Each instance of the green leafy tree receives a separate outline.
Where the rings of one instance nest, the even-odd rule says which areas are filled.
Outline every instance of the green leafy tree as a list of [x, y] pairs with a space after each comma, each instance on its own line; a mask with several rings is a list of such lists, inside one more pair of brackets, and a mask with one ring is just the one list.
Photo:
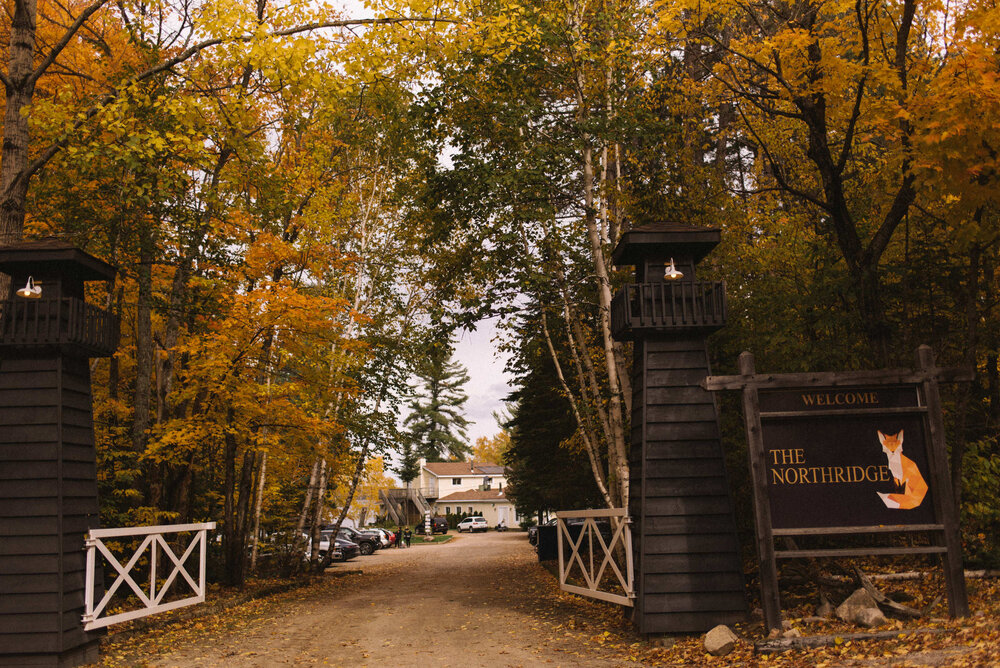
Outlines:
[[417, 452], [412, 440], [404, 437], [405, 441], [402, 447], [401, 454], [401, 460], [396, 469], [396, 471], [402, 481], [408, 485], [419, 475], [419, 466]]

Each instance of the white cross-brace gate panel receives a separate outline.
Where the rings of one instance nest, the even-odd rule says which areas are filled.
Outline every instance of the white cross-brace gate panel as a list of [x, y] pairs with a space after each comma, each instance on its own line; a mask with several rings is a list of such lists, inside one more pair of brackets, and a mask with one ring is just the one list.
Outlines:
[[[87, 553], [84, 629], [91, 630], [202, 602], [205, 598], [207, 531], [216, 528], [216, 522], [189, 524], [91, 530], [85, 542]], [[142, 603], [142, 608], [101, 617], [110, 601], [122, 584], [127, 584]], [[117, 576], [95, 608], [94, 602], [94, 586], [96, 579], [97, 557], [98, 551], [117, 572]], [[132, 537], [146, 536], [124, 567], [104, 543], [102, 539]], [[135, 582], [130, 573], [149, 546], [150, 573], [147, 592]], [[194, 592], [193, 596], [164, 603], [164, 599], [179, 574]], [[165, 534], [193, 532], [190, 543], [179, 558], [164, 539]], [[173, 564], [170, 574], [157, 590], [157, 552], [166, 555]], [[200, 548], [198, 581], [196, 582], [184, 565], [194, 550]]]
[[[556, 512], [560, 588], [565, 591], [630, 607], [634, 606], [634, 575], [630, 521], [624, 508], [603, 509]], [[600, 587], [609, 566], [615, 578], [617, 591], [603, 591]], [[578, 566], [579, 573], [586, 586], [567, 584], [574, 566]], [[610, 535], [607, 541], [596, 521], [607, 519]], [[580, 532], [574, 539], [566, 520], [582, 520], [582, 523], [573, 523], [574, 528], [579, 525]], [[615, 558], [616, 550], [625, 564], [618, 563]], [[568, 556], [565, 545], [569, 547]]]

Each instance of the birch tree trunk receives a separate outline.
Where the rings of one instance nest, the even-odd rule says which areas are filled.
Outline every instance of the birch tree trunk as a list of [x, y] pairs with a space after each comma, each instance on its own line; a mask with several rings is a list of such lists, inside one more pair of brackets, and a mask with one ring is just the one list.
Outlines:
[[592, 430], [581, 414], [575, 397], [568, 385], [560, 362], [554, 346], [547, 322], [547, 318], [543, 309], [542, 314], [543, 331], [548, 349], [560, 383], [569, 402], [588, 456], [596, 483], [608, 508], [614, 507], [612, 496], [609, 491], [597, 447], [592, 438]]
[[320, 462], [318, 458], [313, 465], [303, 505], [296, 528], [295, 538], [298, 542], [305, 531], [306, 523], [308, 519], [313, 497], [315, 495], [319, 480]]
[[[311, 545], [310, 562], [313, 570], [318, 570], [320, 563], [320, 529], [322, 520], [328, 475], [326, 458], [321, 460], [319, 479], [314, 507], [310, 534], [311, 538]], [[331, 536], [331, 544], [328, 551], [332, 552], [334, 536]]]
[[608, 445], [609, 469], [609, 490], [617, 507], [628, 507], [629, 472], [624, 427], [622, 399], [614, 341], [611, 335], [610, 312], [612, 298], [606, 260], [594, 210], [594, 178], [593, 151], [588, 134], [583, 137], [584, 220], [590, 242], [599, 300], [598, 317], [606, 367], [609, 397], [609, 422], [612, 438]]
[[[595, 205], [596, 196], [593, 134], [587, 128], [591, 122], [587, 74], [584, 69], [591, 56], [580, 51], [580, 45], [587, 43], [587, 37], [582, 33], [584, 5], [580, 4], [570, 16], [568, 25], [572, 44], [570, 48], [575, 67], [576, 120], [580, 129], [583, 211], [583, 220], [590, 245], [591, 257], [598, 297], [598, 320], [608, 385], [608, 420], [611, 436], [608, 446], [608, 488], [614, 507], [628, 507], [629, 476], [622, 394], [622, 385], [619, 371], [625, 367], [618, 359], [622, 349], [611, 337], [610, 312], [612, 298], [608, 264], [604, 249], [608, 239], [600, 226], [599, 211]], [[600, 106], [606, 106], [610, 103], [606, 90]], [[609, 70], [606, 65], [600, 82], [604, 85]]]
[[252, 573], [256, 572], [257, 564], [259, 541], [260, 520], [262, 511], [263, 492], [265, 483], [266, 473], [267, 453], [262, 451], [256, 494], [254, 512], [254, 520], [251, 538], [252, 544], [250, 570]]

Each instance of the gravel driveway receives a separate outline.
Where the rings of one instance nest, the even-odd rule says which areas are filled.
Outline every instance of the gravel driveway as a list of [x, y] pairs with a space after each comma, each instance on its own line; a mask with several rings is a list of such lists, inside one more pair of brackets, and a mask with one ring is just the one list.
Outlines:
[[[553, 577], [539, 566], [533, 549], [522, 532], [459, 535], [444, 544], [420, 545], [418, 536], [410, 549], [388, 549], [332, 568], [322, 584], [265, 602], [256, 613], [235, 612], [189, 626], [169, 641], [149, 642], [147, 653], [137, 646], [127, 647], [121, 659], [128, 665], [175, 666], [269, 666], [294, 665], [371, 666], [535, 666], [540, 664], [570, 666], [616, 666], [622, 663], [613, 650], [600, 645], [604, 623], [596, 619], [599, 604], [559, 592]], [[107, 665], [119, 665], [109, 656]]]

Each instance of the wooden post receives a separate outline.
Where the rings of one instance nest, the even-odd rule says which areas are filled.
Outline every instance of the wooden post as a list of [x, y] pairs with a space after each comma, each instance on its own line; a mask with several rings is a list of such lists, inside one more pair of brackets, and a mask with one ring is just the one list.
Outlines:
[[922, 385], [923, 397], [928, 410], [927, 416], [930, 439], [929, 455], [933, 458], [932, 473], [935, 485], [934, 498], [940, 520], [944, 526], [944, 542], [947, 550], [943, 556], [946, 586], [950, 614], [954, 617], [968, 616], [969, 610], [964, 575], [960, 529], [954, 495], [949, 474], [948, 457], [937, 376], [935, 374], [935, 363], [933, 351], [929, 346], [921, 345], [917, 350], [916, 357], [917, 369], [928, 374]]
[[[766, 477], [767, 473], [766, 457], [763, 444], [758, 391], [756, 385], [749, 383], [742, 390], [742, 401], [748, 441], [748, 454], [753, 490], [761, 596], [765, 624], [768, 630], [781, 628], [780, 600]], [[752, 353], [745, 351], [737, 358], [741, 376], [748, 377], [755, 375], [755, 359]]]

